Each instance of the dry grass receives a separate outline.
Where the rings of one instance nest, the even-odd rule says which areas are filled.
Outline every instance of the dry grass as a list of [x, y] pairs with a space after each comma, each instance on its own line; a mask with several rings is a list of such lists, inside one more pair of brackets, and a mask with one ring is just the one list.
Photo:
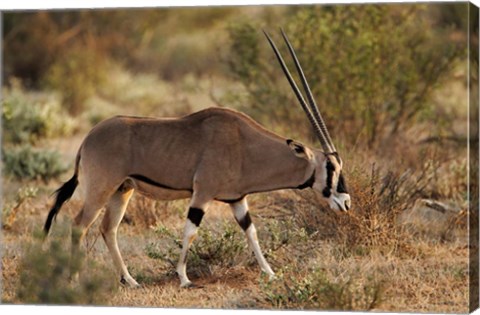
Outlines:
[[[159, 249], [168, 247], [168, 243], [151, 227], [163, 223], [179, 236], [183, 223], [185, 201], [155, 204], [138, 198], [134, 200], [128, 213], [131, 222], [121, 224], [119, 242], [127, 264], [136, 278], [144, 285], [140, 290], [127, 289], [113, 290], [98, 304], [116, 306], [142, 306], [204, 308], [252, 308], [261, 309], [282, 308], [321, 309], [336, 308], [369, 309], [386, 311], [433, 312], [467, 312], [468, 289], [466, 285], [468, 270], [468, 250], [463, 239], [455, 238], [441, 242], [433, 234], [420, 238], [399, 229], [396, 235], [385, 235], [389, 231], [371, 232], [371, 221], [366, 222], [362, 212], [340, 217], [306, 198], [309, 194], [282, 191], [277, 193], [253, 195], [251, 199], [253, 219], [258, 227], [261, 246], [278, 276], [276, 282], [268, 283], [262, 276], [252, 254], [244, 247], [243, 256], [231, 265], [222, 264], [222, 256], [210, 261], [209, 271], [197, 272], [199, 267], [192, 263], [189, 269], [192, 280], [204, 287], [197, 289], [180, 289], [178, 280], [170, 264], [158, 259], [148, 258], [147, 245], [155, 242]], [[4, 232], [4, 254], [2, 260], [3, 286], [2, 301], [10, 303], [23, 303], [17, 294], [22, 273], [21, 262], [25, 254], [22, 244], [31, 243], [34, 229], [43, 223], [50, 200], [40, 197], [37, 211], [30, 211], [22, 205], [12, 229]], [[95, 225], [86, 239], [87, 257], [97, 262], [94, 272], [113, 275], [110, 257]], [[225, 205], [214, 203], [201, 228], [212, 230], [216, 238], [221, 238], [227, 221], [234, 225], [230, 210]], [[288, 298], [286, 288], [318, 279], [320, 274], [324, 279], [306, 298], [298, 296]], [[52, 235], [63, 235], [61, 226], [68, 223], [80, 204], [74, 200], [60, 213]], [[331, 304], [311, 303], [322, 294], [336, 294], [339, 305]], [[369, 235], [359, 235], [356, 242], [351, 242], [355, 234], [370, 231]], [[377, 222], [382, 229], [392, 228], [381, 220]], [[283, 303], [274, 302], [271, 297], [274, 292]], [[366, 294], [367, 290], [378, 295], [373, 302], [373, 293]], [[343, 288], [341, 295], [335, 289]], [[242, 237], [236, 242], [244, 242]]]

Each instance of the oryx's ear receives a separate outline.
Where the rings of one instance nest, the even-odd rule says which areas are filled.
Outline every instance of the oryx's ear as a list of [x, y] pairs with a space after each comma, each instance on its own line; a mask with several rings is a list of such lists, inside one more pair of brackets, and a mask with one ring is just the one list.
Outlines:
[[302, 144], [298, 142], [291, 139], [287, 139], [286, 141], [288, 146], [290, 147], [296, 156], [310, 160], [313, 158], [313, 152]]

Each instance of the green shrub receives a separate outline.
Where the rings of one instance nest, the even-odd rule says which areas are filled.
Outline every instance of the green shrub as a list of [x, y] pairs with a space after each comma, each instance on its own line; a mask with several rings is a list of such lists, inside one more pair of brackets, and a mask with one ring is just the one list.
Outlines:
[[272, 58], [271, 52], [266, 50], [266, 46], [261, 44], [264, 42], [260, 32], [261, 27], [254, 22], [249, 21], [232, 23], [228, 28], [230, 40], [230, 49], [228, 63], [229, 68], [235, 80], [238, 80], [245, 88], [247, 96], [245, 92], [237, 97], [244, 103], [239, 106], [241, 110], [246, 112], [254, 118], [267, 126], [273, 125], [272, 128], [278, 128], [279, 125], [286, 124], [293, 122], [297, 123], [304, 120], [304, 115], [301, 109], [296, 110], [292, 110], [291, 99], [288, 89], [283, 89], [284, 93], [280, 88], [284, 84], [279, 84], [284, 78], [281, 77], [277, 67], [269, 62]]
[[[63, 242], [57, 239], [49, 241], [47, 249], [42, 249], [42, 242], [39, 240], [28, 245], [25, 250], [19, 267], [20, 275], [20, 281], [17, 291], [17, 297], [20, 302], [28, 304], [81, 304], [85, 305], [106, 304], [108, 296], [112, 293], [114, 286], [111, 280], [109, 281], [111, 277], [95, 271], [95, 267], [92, 262], [88, 262], [87, 266], [84, 266], [84, 257], [77, 260], [70, 259], [70, 250], [65, 248]], [[72, 282], [70, 275], [87, 268], [89, 272], [84, 272], [77, 282]]]
[[[7, 78], [13, 76], [21, 78], [31, 86], [38, 87], [44, 83], [45, 78], [55, 72], [55, 76], [61, 72], [65, 73], [69, 77], [59, 78], [69, 81], [64, 83], [58, 82], [64, 86], [71, 87], [74, 79], [79, 83], [84, 82], [87, 74], [95, 74], [98, 59], [90, 57], [107, 54], [111, 57], [117, 57], [123, 62], [131, 62], [142, 57], [146, 45], [154, 34], [151, 30], [159, 23], [163, 23], [170, 10], [162, 9], [160, 10], [83, 10], [59, 11], [10, 12], [5, 15], [5, 25], [4, 34], [6, 74]], [[66, 91], [67, 98], [76, 97]], [[78, 53], [87, 56], [85, 60]], [[83, 90], [78, 96], [85, 95]], [[74, 69], [79, 72], [73, 74]], [[87, 63], [94, 60], [92, 64]], [[76, 87], [82, 88], [80, 84]]]
[[[236, 224], [224, 222], [213, 227], [200, 227], [198, 231], [198, 235], [189, 250], [188, 254], [187, 265], [189, 273], [198, 275], [203, 274], [209, 274], [212, 266], [230, 267], [236, 265], [244, 259], [244, 255], [251, 252], [247, 247], [247, 243], [242, 231]], [[146, 254], [151, 258], [161, 260], [168, 263], [171, 267], [175, 267], [177, 264], [182, 245], [182, 233], [173, 231], [163, 226], [159, 226], [156, 231], [165, 241], [158, 246], [152, 243], [146, 246]]]
[[38, 187], [25, 186], [20, 188], [19, 188], [15, 196], [15, 200], [12, 202], [8, 202], [4, 201], [2, 209], [2, 218], [1, 220], [2, 224], [2, 228], [6, 229], [10, 229], [16, 219], [16, 216], [20, 208], [24, 203], [30, 199], [37, 197]]
[[25, 179], [30, 180], [40, 179], [46, 182], [59, 176], [69, 168], [61, 163], [61, 157], [58, 152], [49, 150], [35, 149], [29, 145], [25, 145], [20, 147], [3, 149], [2, 154], [3, 166], [5, 174], [9, 175], [21, 180]]
[[304, 259], [310, 250], [313, 244], [312, 240], [305, 229], [297, 224], [292, 218], [281, 218], [283, 219], [273, 218], [275, 219], [266, 220], [264, 226], [258, 228], [258, 232], [259, 242], [262, 249], [267, 260], [276, 265], [282, 265], [287, 264], [290, 262]]
[[98, 88], [107, 80], [106, 67], [105, 61], [99, 54], [84, 48], [72, 48], [66, 52], [52, 64], [45, 76], [45, 82], [48, 87], [60, 92], [62, 99], [62, 103], [69, 113], [74, 114], [79, 114], [84, 108], [86, 100], [90, 97], [94, 95]]
[[156, 61], [158, 72], [164, 80], [171, 81], [177, 80], [188, 74], [192, 74], [199, 77], [203, 74], [211, 74], [218, 70], [219, 58], [215, 46], [211, 43], [218, 40], [218, 32], [203, 32], [199, 33], [189, 33], [184, 35], [180, 34], [166, 41], [162, 47], [158, 47]]
[[383, 283], [371, 277], [364, 279], [360, 279], [365, 276], [360, 273], [351, 277], [347, 280], [333, 280], [328, 278], [324, 271], [318, 269], [305, 271], [296, 269], [287, 268], [282, 272], [277, 273], [276, 279], [270, 280], [262, 278], [260, 285], [266, 299], [273, 307], [283, 309], [305, 309], [328, 310], [355, 310], [368, 311], [378, 306], [381, 301], [381, 295], [383, 291]]
[[[257, 267], [258, 265], [252, 251], [248, 246], [245, 234], [235, 222], [225, 221], [221, 223], [200, 227], [198, 231], [198, 235], [189, 250], [187, 267], [190, 274], [199, 276], [211, 273], [212, 267], [228, 268], [240, 265]], [[275, 264], [283, 265], [295, 261], [304, 259], [315, 244], [311, 242], [304, 229], [296, 226], [294, 220], [274, 220], [267, 220], [265, 225], [258, 228], [259, 243], [266, 259]], [[182, 231], [173, 231], [164, 226], [158, 226], [155, 231], [161, 237], [162, 241], [148, 244], [145, 249], [148, 257], [161, 260], [171, 267], [176, 267], [182, 245]]]
[[[430, 111], [432, 107], [432, 91], [447, 77], [458, 60], [465, 55], [465, 45], [446, 40], [446, 31], [435, 27], [426, 16], [429, 5], [410, 5], [306, 6], [299, 9], [288, 21], [285, 29], [298, 55], [322, 113], [333, 134], [340, 134], [354, 141], [362, 140], [372, 147], [412, 126], [422, 112]], [[230, 69], [248, 90], [251, 98], [247, 111], [261, 121], [270, 122], [273, 111], [277, 120], [292, 126], [307, 125], [305, 117], [296, 100], [269, 46], [259, 28], [253, 22], [243, 22], [230, 27], [231, 51]], [[295, 72], [282, 39], [273, 27], [271, 32], [291, 69]], [[292, 106], [299, 109], [292, 111]]]
[[86, 102], [87, 114], [90, 121], [94, 122], [116, 114], [126, 114], [145, 115], [150, 116], [155, 114], [160, 109], [164, 110], [177, 107], [172, 105], [178, 101], [177, 93], [170, 83], [160, 80], [156, 75], [145, 73], [134, 73], [118, 65], [110, 67], [109, 72], [111, 77], [108, 82], [99, 88], [98, 93], [102, 97], [92, 97]]
[[12, 80], [12, 88], [3, 90], [4, 98], [2, 105], [2, 110], [3, 138], [4, 144], [11, 144], [34, 143], [43, 138], [48, 138], [62, 136], [66, 136], [72, 134], [76, 127], [73, 118], [64, 113], [59, 102], [53, 94], [42, 94], [28, 93], [23, 89], [18, 81]]

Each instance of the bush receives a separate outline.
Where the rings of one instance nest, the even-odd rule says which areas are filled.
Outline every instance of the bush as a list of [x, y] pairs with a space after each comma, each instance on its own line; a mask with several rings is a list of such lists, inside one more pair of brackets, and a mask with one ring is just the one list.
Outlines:
[[[317, 101], [328, 126], [333, 134], [342, 134], [356, 142], [360, 138], [371, 147], [409, 128], [418, 119], [420, 113], [431, 110], [433, 106], [431, 99], [432, 93], [441, 81], [446, 78], [459, 58], [465, 55], [465, 46], [445, 39], [445, 31], [439, 28], [435, 29], [429, 19], [425, 17], [428, 5], [408, 5], [310, 6], [301, 8], [288, 20], [286, 32], [296, 50]], [[246, 22], [230, 26], [231, 54], [230, 70], [248, 90], [251, 97], [249, 106], [251, 115], [263, 122], [270, 120], [272, 111], [278, 119], [289, 125], [307, 124], [301, 108], [292, 112], [292, 103], [297, 103], [268, 44], [256, 25]], [[287, 62], [291, 60], [282, 39], [275, 32], [274, 37]]]
[[212, 45], [212, 43], [219, 40], [218, 36], [218, 32], [204, 32], [198, 33], [190, 33], [183, 35], [178, 35], [169, 40], [164, 43], [163, 47], [158, 47], [158, 51], [154, 51], [158, 55], [154, 63], [157, 65], [157, 72], [160, 73], [162, 78], [168, 81], [175, 81], [188, 74], [192, 74], [199, 77], [203, 74], [212, 74], [218, 70], [219, 58], [216, 45]]
[[108, 296], [112, 293], [114, 287], [112, 281], [107, 280], [107, 275], [95, 272], [95, 266], [91, 265], [83, 268], [88, 268], [90, 271], [80, 278], [79, 283], [72, 283], [70, 275], [81, 270], [84, 258], [77, 260], [70, 259], [70, 250], [66, 249], [61, 240], [51, 240], [46, 249], [42, 249], [42, 245], [40, 239], [28, 245], [26, 248], [19, 267], [20, 273], [20, 282], [17, 291], [17, 298], [21, 303], [32, 304], [81, 304], [85, 305], [106, 304]]
[[296, 228], [304, 230], [312, 241], [333, 240], [338, 244], [335, 248], [335, 256], [340, 260], [354, 256], [364, 256], [374, 253], [400, 255], [409, 255], [409, 245], [412, 240], [411, 235], [402, 228], [399, 223], [399, 216], [407, 210], [412, 208], [418, 199], [428, 196], [433, 174], [433, 165], [426, 163], [420, 170], [414, 171], [397, 167], [398, 171], [390, 170], [382, 170], [373, 163], [370, 174], [361, 168], [353, 166], [347, 177], [352, 179], [348, 183], [350, 193], [352, 197], [352, 209], [346, 214], [336, 214], [324, 204], [319, 204], [312, 191], [304, 191], [298, 192], [299, 199], [294, 208], [290, 209]]
[[223, 21], [239, 9], [226, 7], [174, 9], [163, 8], [118, 10], [78, 10], [68, 11], [10, 12], [5, 14], [4, 36], [5, 78], [16, 76], [27, 82], [29, 86], [40, 87], [47, 81], [55, 88], [68, 88], [61, 91], [66, 102], [74, 111], [76, 106], [81, 106], [82, 99], [88, 96], [102, 72], [105, 58], [120, 63], [135, 72], [159, 73], [168, 78], [177, 78], [191, 72], [206, 72], [219, 67], [216, 56], [219, 47], [211, 43], [217, 41], [219, 32], [213, 33]]
[[30, 199], [37, 197], [38, 188], [36, 187], [25, 186], [18, 189], [14, 201], [8, 203], [4, 201], [2, 211], [2, 218], [1, 220], [2, 224], [2, 228], [7, 229], [11, 229], [16, 219], [18, 211], [23, 204]]
[[238, 80], [245, 88], [247, 96], [239, 95], [238, 98], [245, 102], [238, 107], [260, 122], [268, 126], [273, 124], [275, 129], [279, 125], [286, 124], [304, 122], [304, 115], [301, 109], [296, 110], [292, 110], [290, 94], [280, 92], [281, 81], [285, 79], [280, 76], [280, 72], [275, 72], [278, 68], [266, 61], [272, 60], [271, 52], [261, 48], [269, 48], [260, 44], [262, 39], [259, 32], [260, 26], [250, 21], [246, 22], [239, 22], [231, 24], [228, 28], [230, 40], [230, 49], [228, 63], [229, 68], [235, 80]]
[[[96, 56], [106, 53], [123, 61], [133, 59], [138, 53], [138, 49], [144, 46], [143, 40], [149, 42], [146, 37], [151, 35], [151, 28], [164, 19], [170, 10], [73, 10], [67, 11], [8, 12], [5, 16], [5, 35], [4, 39], [5, 51], [6, 77], [14, 76], [26, 81], [29, 86], [40, 87], [47, 76], [56, 76], [62, 73], [69, 76], [63, 77], [67, 82], [63, 83], [53, 79], [64, 86], [71, 87], [74, 82], [85, 82], [87, 74], [91, 74], [95, 77], [97, 63], [88, 64], [97, 61]], [[74, 101], [76, 96], [81, 96], [84, 92], [73, 96], [69, 90], [65, 96]], [[76, 86], [82, 90], [81, 85]]]
[[276, 279], [268, 281], [264, 279], [260, 283], [267, 300], [274, 308], [330, 310], [346, 310], [351, 311], [355, 310], [366, 311], [371, 310], [379, 305], [381, 301], [381, 295], [383, 291], [383, 282], [370, 277], [365, 280], [359, 279], [366, 276], [362, 274], [353, 275], [347, 280], [330, 280], [323, 271], [319, 269], [309, 270], [305, 271], [296, 269], [287, 268], [284, 272], [278, 273]]
[[[195, 275], [210, 274], [212, 266], [229, 267], [236, 265], [243, 261], [246, 253], [250, 253], [246, 240], [241, 230], [236, 224], [224, 222], [213, 227], [204, 227], [199, 228], [197, 237], [189, 249], [187, 262], [188, 273]], [[146, 250], [147, 254], [150, 258], [162, 260], [174, 268], [176, 267], [181, 249], [182, 245], [182, 233], [173, 231], [163, 226], [159, 226], [156, 230], [160, 237], [165, 238], [167, 242], [162, 242], [160, 248], [153, 244], [147, 245]], [[249, 257], [254, 257], [252, 253]]]
[[316, 246], [314, 241], [303, 226], [299, 226], [292, 218], [287, 218], [279, 219], [278, 217], [274, 218], [259, 223], [258, 232], [259, 242], [266, 259], [275, 266], [283, 266], [296, 261], [302, 261], [308, 256], [312, 248]]
[[66, 136], [72, 134], [76, 127], [72, 117], [68, 116], [63, 111], [60, 104], [54, 95], [29, 93], [24, 91], [19, 81], [11, 81], [12, 88], [3, 90], [4, 100], [2, 103], [2, 108], [3, 138], [4, 144], [12, 144], [35, 143], [44, 138]]
[[84, 48], [74, 47], [66, 52], [53, 63], [45, 75], [45, 83], [48, 87], [60, 92], [62, 99], [62, 103], [69, 113], [76, 115], [84, 110], [86, 100], [90, 97], [94, 95], [98, 88], [107, 80], [106, 67], [105, 61], [100, 54]]
[[2, 159], [4, 163], [4, 170], [5, 174], [9, 175], [21, 180], [27, 179], [32, 180], [40, 179], [46, 182], [52, 179], [58, 178], [62, 174], [69, 168], [61, 163], [61, 157], [58, 152], [49, 150], [35, 149], [29, 145], [25, 145], [20, 147], [2, 150]]

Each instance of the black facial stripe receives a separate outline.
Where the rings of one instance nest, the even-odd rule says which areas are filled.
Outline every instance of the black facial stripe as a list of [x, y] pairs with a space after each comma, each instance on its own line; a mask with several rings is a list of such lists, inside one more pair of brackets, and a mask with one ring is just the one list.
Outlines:
[[301, 189], [310, 188], [312, 187], [315, 181], [315, 168], [312, 174], [308, 180], [304, 183], [298, 186], [297, 189]]
[[322, 192], [322, 195], [327, 198], [329, 198], [331, 194], [331, 190], [327, 187], [325, 187]]
[[322, 192], [323, 196], [327, 198], [330, 197], [331, 193], [333, 179], [333, 175], [335, 170], [335, 168], [333, 164], [330, 160], [327, 160], [326, 166], [327, 174], [326, 186], [323, 190]]
[[188, 212], [187, 218], [194, 224], [198, 227], [199, 226], [204, 214], [204, 212], [203, 210], [199, 208], [195, 208], [191, 207]]
[[338, 153], [337, 152], [333, 152], [331, 153], [327, 153], [324, 155], [330, 155], [334, 156], [338, 163], [341, 164], [341, 161]]
[[249, 212], [247, 212], [243, 218], [239, 220], [237, 219], [238, 224], [239, 224], [244, 231], [245, 231], [249, 228], [252, 223], [251, 218], [249, 214]]
[[348, 192], [344, 177], [342, 173], [340, 173], [337, 186], [337, 192], [340, 193], [348, 193]]
[[334, 156], [338, 163], [339, 164], [341, 164], [341, 161], [339, 156], [337, 152], [334, 152], [333, 156]]

